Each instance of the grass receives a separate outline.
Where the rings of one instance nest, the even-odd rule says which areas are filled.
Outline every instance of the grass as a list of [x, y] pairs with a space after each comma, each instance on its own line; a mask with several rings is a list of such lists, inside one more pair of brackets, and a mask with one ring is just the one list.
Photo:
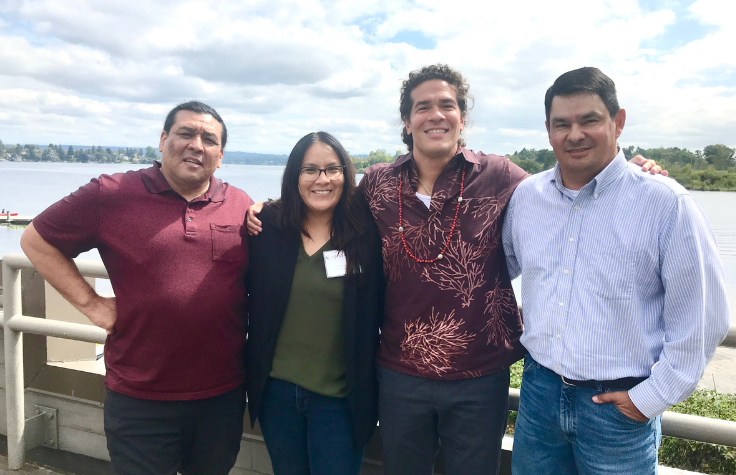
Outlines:
[[0, 225], [4, 226], [11, 230], [15, 230], [24, 229], [28, 226], [27, 225], [15, 224], [9, 224], [1, 223], [0, 221]]
[[[510, 388], [520, 388], [523, 371], [523, 359], [513, 364], [510, 368]], [[506, 433], [509, 434], [513, 434], [514, 432], [517, 416], [517, 411], [509, 411], [508, 421]]]
[[[659, 451], [659, 464], [675, 468], [709, 474], [736, 474], [736, 448], [691, 441], [664, 436]], [[736, 421], [736, 394], [719, 393], [714, 390], [696, 390], [688, 399], [670, 408], [669, 411], [724, 420]], [[523, 360], [511, 366], [510, 388], [520, 388], [523, 371]], [[517, 411], [510, 411], [506, 434], [513, 434], [517, 416]]]
[[[664, 437], [659, 452], [660, 464], [681, 469], [710, 474], [736, 474], [736, 448], [710, 444], [668, 437]], [[732, 421], [736, 421], [736, 395], [716, 392], [715, 390], [697, 390], [690, 398], [670, 408], [670, 411], [681, 413]]]

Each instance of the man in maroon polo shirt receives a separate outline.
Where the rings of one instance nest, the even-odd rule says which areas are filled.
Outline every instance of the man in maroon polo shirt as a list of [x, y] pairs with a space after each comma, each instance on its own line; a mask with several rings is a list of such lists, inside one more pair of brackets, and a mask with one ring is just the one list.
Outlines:
[[[24, 251], [45, 279], [96, 325], [108, 331], [105, 353], [107, 397], [105, 404], [105, 428], [113, 471], [117, 474], [227, 474], [234, 464], [240, 445], [245, 404], [243, 349], [246, 335], [244, 275], [248, 264], [247, 239], [244, 224], [245, 211], [253, 201], [242, 191], [212, 176], [221, 165], [228, 132], [216, 110], [197, 101], [178, 105], [168, 115], [160, 139], [161, 162], [147, 169], [99, 177], [41, 213], [27, 229], [20, 241]], [[92, 248], [97, 248], [107, 269], [116, 298], [99, 296], [80, 275], [70, 258]]]

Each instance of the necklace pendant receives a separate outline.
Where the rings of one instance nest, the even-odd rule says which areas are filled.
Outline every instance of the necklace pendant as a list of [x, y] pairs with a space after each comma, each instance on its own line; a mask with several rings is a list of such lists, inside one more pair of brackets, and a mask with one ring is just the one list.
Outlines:
[[404, 230], [405, 229], [401, 226], [399, 226], [398, 230], [399, 232], [403, 232]]
[[437, 259], [442, 259], [444, 257], [443, 254], [439, 253], [441, 254], [438, 254]]
[[458, 198], [458, 202], [462, 202], [463, 200], [462, 196], [459, 196]]

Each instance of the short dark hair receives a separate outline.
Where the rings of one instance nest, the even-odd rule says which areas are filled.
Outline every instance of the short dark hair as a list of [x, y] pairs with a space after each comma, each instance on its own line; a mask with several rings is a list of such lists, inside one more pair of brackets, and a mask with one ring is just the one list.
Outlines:
[[618, 102], [615, 85], [611, 79], [597, 68], [593, 67], [584, 67], [579, 69], [566, 72], [557, 78], [553, 84], [547, 91], [545, 97], [545, 105], [546, 121], [549, 123], [552, 101], [555, 96], [567, 96], [582, 93], [586, 93], [599, 96], [609, 112], [613, 120], [620, 109]]
[[[473, 96], [469, 92], [469, 85], [460, 72], [454, 70], [445, 64], [427, 65], [418, 70], [412, 71], [409, 76], [402, 84], [400, 95], [400, 116], [403, 124], [409, 120], [413, 103], [411, 96], [411, 91], [424, 82], [436, 79], [444, 81], [451, 85], [455, 88], [457, 96], [457, 101], [462, 117], [465, 118], [469, 109], [468, 100], [473, 100]], [[405, 125], [402, 129], [402, 141], [406, 144], [409, 151], [413, 149], [413, 136], [406, 132]], [[459, 146], [465, 146], [465, 140], [461, 136], [458, 140]]]
[[183, 110], [190, 111], [201, 114], [206, 114], [210, 115], [218, 121], [222, 125], [221, 144], [221, 149], [224, 149], [227, 142], [227, 129], [223, 120], [213, 107], [198, 101], [189, 101], [187, 102], [181, 103], [172, 109], [168, 114], [165, 120], [163, 130], [168, 135], [175, 121], [175, 117], [178, 112]]
[[269, 203], [268, 206], [276, 206], [276, 223], [279, 228], [292, 232], [309, 236], [305, 225], [306, 213], [306, 206], [299, 192], [299, 180], [303, 160], [309, 148], [316, 143], [322, 143], [333, 149], [344, 168], [344, 179], [342, 192], [333, 214], [331, 226], [331, 239], [335, 249], [346, 252], [348, 274], [357, 273], [361, 265], [365, 265], [368, 254], [364, 242], [367, 231], [365, 224], [371, 219], [365, 216], [366, 211], [361, 204], [362, 193], [357, 191], [354, 166], [347, 151], [335, 137], [326, 132], [312, 132], [301, 138], [290, 153], [283, 175], [280, 199]]

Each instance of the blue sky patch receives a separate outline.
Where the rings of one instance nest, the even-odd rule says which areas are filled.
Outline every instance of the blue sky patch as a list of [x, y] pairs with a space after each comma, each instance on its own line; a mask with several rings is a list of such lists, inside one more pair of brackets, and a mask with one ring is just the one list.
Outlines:
[[437, 44], [437, 40], [424, 34], [424, 33], [417, 31], [402, 31], [387, 41], [393, 43], [405, 43], [421, 50], [430, 50], [435, 48]]
[[697, 75], [679, 80], [675, 85], [679, 87], [685, 88], [689, 86], [712, 87], [724, 86], [729, 87], [736, 87], [736, 69], [732, 68], [710, 68], [710, 69], [699, 71]]
[[376, 15], [363, 16], [356, 19], [350, 24], [355, 25], [365, 34], [367, 38], [372, 40], [376, 33], [377, 27], [381, 24], [386, 21], [387, 15], [385, 14], [380, 14]]
[[655, 37], [643, 40], [640, 47], [646, 49], [652, 49], [664, 54], [681, 47], [693, 41], [704, 38], [709, 34], [718, 30], [718, 27], [711, 25], [704, 25], [694, 18], [689, 8], [695, 1], [661, 0], [640, 0], [640, 6], [646, 12], [652, 12], [664, 10], [671, 10], [675, 15], [675, 23], [666, 26], [663, 32]]

